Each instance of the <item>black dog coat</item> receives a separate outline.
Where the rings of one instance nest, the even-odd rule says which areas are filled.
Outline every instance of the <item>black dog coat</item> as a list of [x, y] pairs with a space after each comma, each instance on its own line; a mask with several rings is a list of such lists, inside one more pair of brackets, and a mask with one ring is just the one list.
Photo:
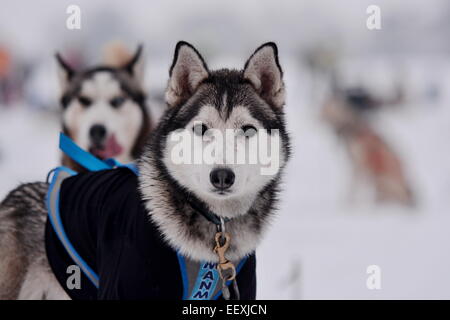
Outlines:
[[[216, 299], [221, 297], [221, 283], [214, 263], [199, 263], [183, 257], [164, 241], [160, 232], [151, 221], [138, 191], [138, 178], [129, 168], [122, 168], [77, 174], [66, 167], [60, 167], [55, 170], [47, 198], [49, 217], [46, 227], [45, 241], [48, 260], [52, 270], [61, 285], [72, 299]], [[238, 272], [237, 281], [242, 299], [255, 299], [256, 291], [255, 254], [236, 263]], [[69, 285], [75, 275], [73, 265], [77, 265], [81, 268], [79, 289]]]

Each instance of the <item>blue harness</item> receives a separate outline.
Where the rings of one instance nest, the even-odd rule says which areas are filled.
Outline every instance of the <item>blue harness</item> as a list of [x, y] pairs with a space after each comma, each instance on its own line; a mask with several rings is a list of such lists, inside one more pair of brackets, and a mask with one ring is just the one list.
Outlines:
[[[99, 288], [99, 276], [86, 262], [78, 253], [68, 238], [61, 220], [59, 209], [59, 193], [61, 185], [65, 178], [78, 174], [77, 172], [64, 166], [59, 166], [49, 172], [47, 180], [50, 184], [46, 199], [46, 203], [49, 219], [55, 233], [69, 255], [95, 287]], [[183, 300], [205, 300], [218, 299], [222, 293], [220, 286], [217, 285], [220, 279], [217, 269], [217, 263], [192, 261], [177, 252], [178, 259], [183, 285]], [[139, 175], [138, 169], [135, 164], [122, 164], [114, 159], [100, 160], [90, 153], [82, 149], [77, 145], [67, 136], [61, 133], [59, 147], [63, 152], [83, 167], [90, 171], [108, 170], [122, 167], [127, 168], [137, 175]], [[247, 258], [244, 258], [237, 264], [236, 273], [239, 273]], [[231, 281], [227, 281], [227, 286], [231, 285]]]

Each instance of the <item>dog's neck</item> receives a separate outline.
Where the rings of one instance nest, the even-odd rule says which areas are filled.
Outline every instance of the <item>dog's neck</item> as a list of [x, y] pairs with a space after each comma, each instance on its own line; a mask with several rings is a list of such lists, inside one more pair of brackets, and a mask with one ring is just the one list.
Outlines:
[[[151, 220], [158, 227], [168, 244], [183, 255], [197, 261], [206, 261], [217, 262], [217, 257], [213, 250], [215, 245], [214, 238], [217, 231], [216, 225], [203, 216], [196, 206], [191, 204], [195, 199], [185, 191], [181, 190], [167, 180], [155, 158], [151, 154], [142, 157], [139, 163], [139, 187]], [[273, 207], [276, 200], [276, 192], [277, 178], [255, 197], [246, 213], [235, 217], [225, 223], [225, 229], [231, 236], [230, 246], [227, 252], [227, 259], [237, 261], [254, 252], [259, 243], [273, 213]]]

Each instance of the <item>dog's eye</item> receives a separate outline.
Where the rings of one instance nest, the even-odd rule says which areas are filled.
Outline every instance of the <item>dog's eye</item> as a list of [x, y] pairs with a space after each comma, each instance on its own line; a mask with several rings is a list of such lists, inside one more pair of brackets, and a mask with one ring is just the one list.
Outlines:
[[257, 131], [257, 129], [252, 125], [245, 125], [240, 129], [242, 130], [245, 137], [251, 137], [255, 135]]
[[126, 98], [122, 96], [120, 96], [113, 98], [110, 102], [111, 106], [115, 108], [118, 108], [125, 102]]
[[193, 132], [198, 136], [203, 136], [208, 129], [208, 127], [206, 125], [198, 123], [199, 124], [195, 124], [193, 128]]
[[89, 98], [83, 96], [79, 96], [78, 99], [79, 103], [84, 107], [88, 107], [92, 104], [92, 100]]

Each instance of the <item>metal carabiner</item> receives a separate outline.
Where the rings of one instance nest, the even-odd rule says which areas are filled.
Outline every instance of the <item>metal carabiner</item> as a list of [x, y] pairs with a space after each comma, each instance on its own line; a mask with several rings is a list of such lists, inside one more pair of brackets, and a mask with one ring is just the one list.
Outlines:
[[[227, 259], [226, 260], [225, 254], [229, 247], [230, 243], [230, 235], [227, 233], [217, 232], [215, 238], [216, 245], [213, 251], [218, 255], [219, 261], [218, 266], [217, 264], [217, 269], [222, 280], [229, 281], [235, 279], [236, 275], [236, 270], [234, 264]], [[231, 274], [229, 277], [225, 277], [224, 272], [231, 269]], [[226, 240], [222, 246], [220, 240], [224, 238]]]

